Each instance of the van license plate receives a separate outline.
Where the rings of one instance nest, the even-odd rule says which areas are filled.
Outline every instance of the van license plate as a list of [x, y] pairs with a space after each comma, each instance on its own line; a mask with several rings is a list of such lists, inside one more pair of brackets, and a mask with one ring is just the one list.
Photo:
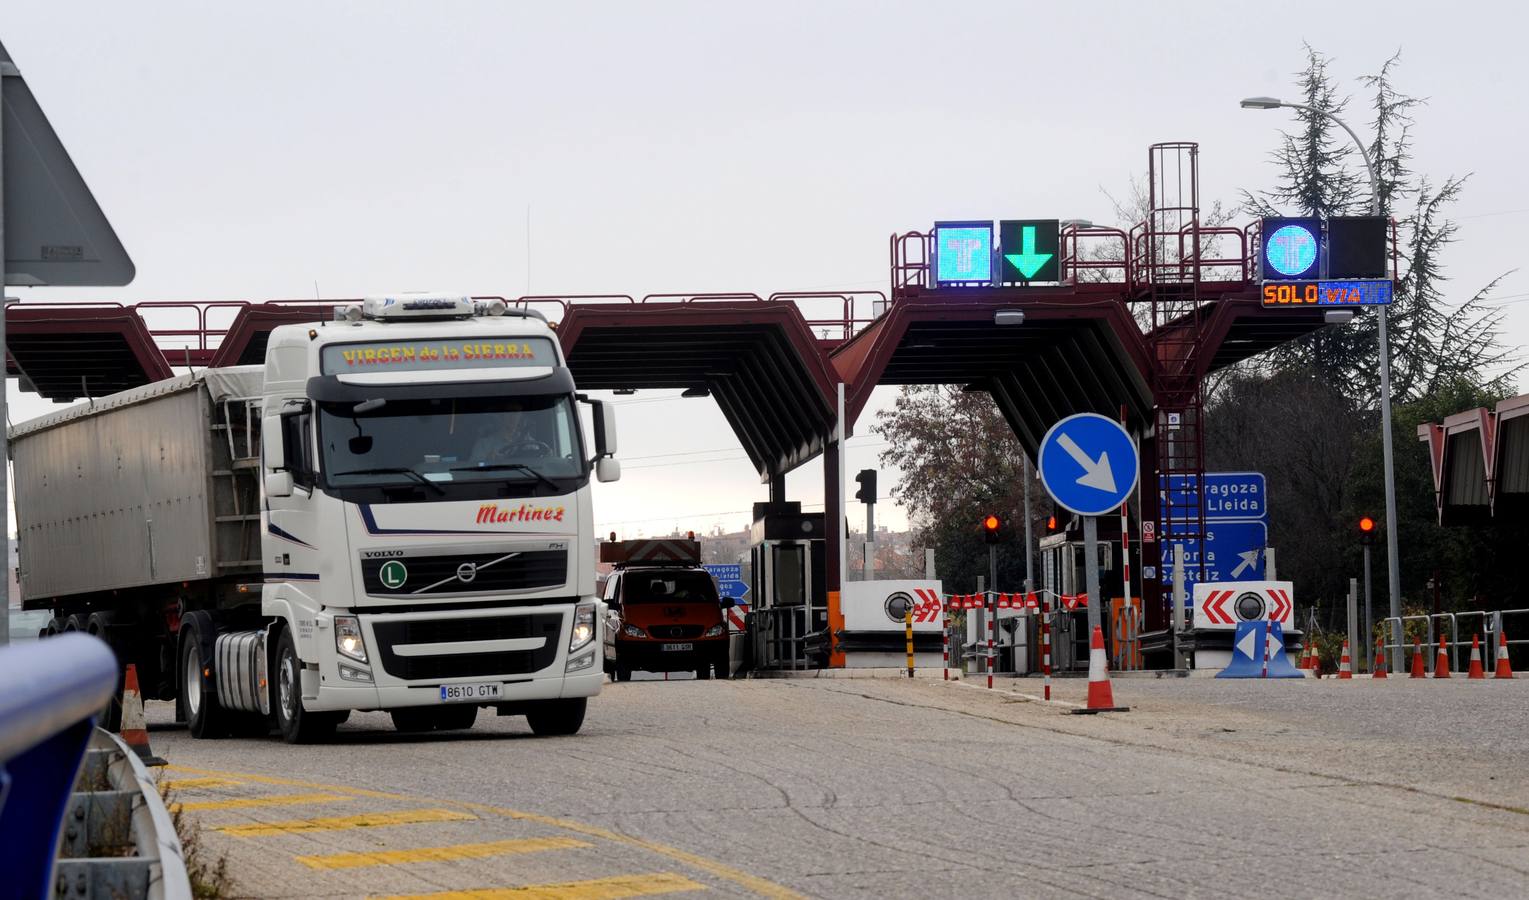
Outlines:
[[480, 702], [501, 699], [503, 685], [499, 683], [478, 683], [474, 684], [440, 685], [440, 702]]
[[695, 646], [691, 643], [670, 643], [663, 645], [663, 651], [692, 651]]

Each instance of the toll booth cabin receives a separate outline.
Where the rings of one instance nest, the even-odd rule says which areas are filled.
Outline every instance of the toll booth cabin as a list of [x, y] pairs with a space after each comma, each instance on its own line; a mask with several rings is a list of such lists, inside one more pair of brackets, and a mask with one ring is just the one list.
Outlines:
[[[1061, 531], [1042, 537], [1039, 542], [1040, 587], [1057, 613], [1052, 639], [1053, 668], [1058, 671], [1088, 671], [1090, 637], [1087, 626], [1087, 559], [1081, 519], [1073, 516]], [[1125, 602], [1119, 516], [1102, 516], [1097, 519], [1096, 565], [1103, 604], [1103, 619], [1107, 653], [1114, 669], [1143, 668], [1145, 652], [1151, 636], [1141, 634], [1142, 611], [1141, 582], [1143, 575], [1138, 544], [1133, 541], [1130, 548], [1132, 581], [1129, 614]]]
[[750, 595], [754, 600], [748, 620], [753, 666], [760, 669], [794, 669], [825, 668], [828, 663], [830, 646], [826, 584], [827, 549], [824, 513], [803, 513], [798, 502], [755, 503], [750, 538]]

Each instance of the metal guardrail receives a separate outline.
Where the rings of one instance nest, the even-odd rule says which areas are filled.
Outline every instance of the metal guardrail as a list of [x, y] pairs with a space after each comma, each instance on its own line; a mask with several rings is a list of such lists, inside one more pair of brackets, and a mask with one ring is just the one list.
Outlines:
[[70, 797], [63, 837], [53, 879], [58, 896], [89, 898], [141, 898], [145, 900], [190, 900], [192, 892], [179, 838], [155, 783], [136, 753], [115, 735], [98, 728], [94, 731], [74, 793]]
[[[0, 648], [0, 837], [0, 896], [41, 900], [56, 895], [82, 898], [101, 897], [190, 898], [190, 889], [173, 826], [144, 767], [129, 750], [112, 736], [95, 728], [95, 718], [117, 688], [117, 661], [107, 644], [92, 636], [67, 633], [43, 642]], [[59, 853], [117, 853], [110, 858], [87, 857], [58, 862]], [[106, 840], [110, 832], [121, 834], [116, 847]]]
[[94, 724], [94, 716], [111, 697], [117, 681], [117, 663], [108, 645], [93, 637], [72, 633], [48, 641], [0, 649], [0, 836], [0, 868], [15, 896], [43, 898], [51, 894], [51, 873], [64, 815]]

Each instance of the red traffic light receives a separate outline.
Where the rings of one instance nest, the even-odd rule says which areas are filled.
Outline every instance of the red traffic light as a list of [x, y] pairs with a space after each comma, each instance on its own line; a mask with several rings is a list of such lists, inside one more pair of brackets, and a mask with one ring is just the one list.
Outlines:
[[1361, 532], [1368, 533], [1372, 532], [1375, 527], [1375, 523], [1373, 519], [1367, 516], [1361, 518], [1358, 524]]
[[1056, 517], [1053, 515], [1048, 517], [1047, 526], [1048, 531], [1055, 531], [1057, 527]]
[[999, 530], [1001, 526], [1001, 521], [996, 515], [989, 515], [984, 518], [983, 523], [983, 529], [989, 532], [995, 532]]

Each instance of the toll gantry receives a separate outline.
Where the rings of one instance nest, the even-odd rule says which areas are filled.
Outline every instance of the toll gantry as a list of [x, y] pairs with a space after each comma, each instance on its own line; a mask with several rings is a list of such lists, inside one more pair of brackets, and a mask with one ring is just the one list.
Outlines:
[[[1170, 613], [1162, 588], [1161, 537], [1193, 545], [1206, 533], [1202, 508], [1156, 488], [1164, 476], [1200, 477], [1204, 471], [1204, 384], [1208, 375], [1323, 327], [1330, 321], [1322, 304], [1265, 299], [1260, 261], [1261, 223], [1240, 227], [1202, 224], [1197, 144], [1176, 141], [1149, 147], [1146, 217], [1126, 228], [1052, 219], [946, 222], [889, 238], [889, 291], [618, 295], [537, 295], [496, 299], [544, 313], [556, 326], [571, 370], [581, 388], [620, 390], [671, 389], [716, 401], [767, 488], [770, 504], [786, 504], [785, 473], [822, 458], [828, 524], [844, 519], [836, 441], [851, 434], [877, 385], [956, 385], [989, 394], [1031, 458], [1050, 425], [1073, 413], [1093, 412], [1121, 420], [1140, 444], [1141, 472], [1129, 525], [1147, 633], [1165, 631]], [[25, 389], [59, 402], [96, 397], [164, 379], [176, 368], [259, 363], [271, 329], [279, 324], [328, 318], [349, 300], [327, 300], [21, 304], [7, 309], [8, 371]], [[827, 540], [822, 608], [839, 592], [839, 542]], [[840, 388], [845, 409], [842, 433], [837, 429]]]

